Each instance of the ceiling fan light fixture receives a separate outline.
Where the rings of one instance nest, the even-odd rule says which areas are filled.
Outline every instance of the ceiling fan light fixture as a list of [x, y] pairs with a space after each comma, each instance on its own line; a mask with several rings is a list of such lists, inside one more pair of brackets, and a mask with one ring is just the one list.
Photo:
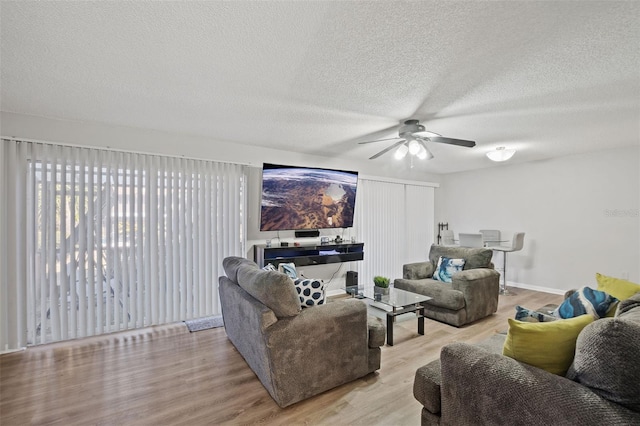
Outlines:
[[408, 147], [409, 153], [412, 155], [417, 155], [420, 150], [420, 146], [419, 142], [414, 139], [409, 142]]
[[489, 159], [496, 162], [501, 162], [509, 160], [516, 153], [516, 149], [507, 149], [504, 147], [499, 147], [494, 150], [486, 153], [486, 154]]
[[424, 148], [425, 148], [426, 155], [426, 159], [429, 160], [433, 159], [434, 157], [433, 153], [425, 146]]
[[397, 149], [394, 154], [394, 158], [398, 160], [399, 160], [403, 159], [406, 155], [408, 153], [409, 149], [406, 145], [407, 144], [401, 144]]
[[416, 153], [417, 158], [421, 160], [425, 160], [427, 157], [427, 152], [425, 148], [423, 147], [421, 147], [417, 154]]

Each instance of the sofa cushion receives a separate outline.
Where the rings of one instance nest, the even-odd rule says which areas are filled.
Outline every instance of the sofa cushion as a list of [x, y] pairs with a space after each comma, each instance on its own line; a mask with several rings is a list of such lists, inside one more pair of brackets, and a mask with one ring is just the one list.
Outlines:
[[605, 317], [607, 313], [618, 301], [618, 299], [605, 292], [592, 289], [586, 286], [577, 290], [562, 302], [554, 312], [553, 315], [560, 318], [571, 318], [585, 314], [590, 314], [596, 319]]
[[276, 271], [264, 271], [252, 265], [240, 265], [237, 270], [238, 284], [252, 296], [273, 311], [277, 318], [289, 317], [297, 315], [301, 310], [300, 302], [293, 281], [286, 275]]
[[452, 275], [463, 270], [465, 263], [465, 259], [453, 259], [441, 256], [440, 256], [434, 272], [432, 277], [436, 280], [443, 282], [452, 283]]
[[[614, 318], [606, 318], [596, 321], [585, 328], [577, 339], [576, 350], [574, 361], [566, 377], [588, 387], [595, 393], [606, 399], [624, 406], [635, 411], [640, 411], [640, 370], [637, 357], [640, 352], [640, 322], [636, 319], [621, 316]], [[640, 312], [640, 307], [636, 307], [632, 310]]]
[[449, 247], [433, 244], [430, 249], [429, 258], [434, 267], [437, 263], [440, 256], [459, 259], [465, 259], [464, 270], [480, 268], [486, 268], [490, 266], [493, 253], [492, 250], [484, 248]]
[[621, 301], [618, 306], [615, 316], [620, 318], [631, 319], [639, 324], [640, 324], [640, 293], [637, 293], [628, 299]]
[[464, 295], [461, 291], [453, 289], [450, 284], [441, 282], [430, 278], [416, 280], [396, 279], [394, 282], [394, 287], [404, 290], [424, 295], [433, 298], [425, 303], [447, 309], [456, 311], [462, 309], [466, 306]]
[[596, 274], [596, 280], [598, 284], [598, 290], [605, 292], [620, 300], [624, 300], [629, 298], [640, 291], [640, 285], [626, 280], [607, 276], [597, 273]]
[[294, 281], [296, 291], [300, 300], [301, 307], [305, 308], [325, 304], [325, 285], [322, 281], [315, 279], [306, 279], [296, 278]]
[[227, 277], [233, 282], [238, 283], [237, 274], [238, 268], [243, 265], [249, 265], [258, 270], [258, 265], [251, 261], [245, 258], [233, 256], [223, 258], [223, 268]]
[[565, 375], [573, 360], [577, 337], [584, 327], [595, 320], [591, 315], [583, 315], [578, 317], [550, 322], [534, 323], [529, 323], [508, 319], [509, 328], [503, 349], [503, 355], [558, 375]]

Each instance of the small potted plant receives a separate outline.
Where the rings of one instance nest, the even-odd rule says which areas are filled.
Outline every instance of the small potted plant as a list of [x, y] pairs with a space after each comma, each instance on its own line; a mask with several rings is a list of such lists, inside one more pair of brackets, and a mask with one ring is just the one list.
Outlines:
[[380, 276], [376, 276], [373, 278], [374, 284], [374, 293], [382, 294], [386, 294], [385, 295], [389, 293], [389, 289], [390, 279], [386, 277]]

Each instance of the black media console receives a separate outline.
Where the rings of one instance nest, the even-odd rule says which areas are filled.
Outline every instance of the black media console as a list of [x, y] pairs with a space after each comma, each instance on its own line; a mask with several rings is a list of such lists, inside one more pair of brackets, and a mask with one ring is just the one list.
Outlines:
[[270, 263], [277, 267], [281, 263], [289, 263], [293, 262], [296, 266], [305, 266], [356, 261], [363, 260], [364, 256], [364, 243], [325, 243], [327, 244], [306, 245], [282, 247], [259, 245], [254, 245], [254, 260], [261, 268], [266, 264]]

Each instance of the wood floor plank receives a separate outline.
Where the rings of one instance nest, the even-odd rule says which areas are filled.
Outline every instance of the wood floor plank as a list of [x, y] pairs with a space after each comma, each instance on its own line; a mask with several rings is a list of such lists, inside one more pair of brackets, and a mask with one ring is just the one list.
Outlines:
[[382, 347], [382, 365], [380, 371], [284, 409], [278, 407], [220, 328], [190, 333], [183, 323], [173, 324], [29, 348], [25, 351], [0, 356], [0, 421], [2, 425], [52, 424], [79, 425], [93, 424], [160, 425], [262, 424], [267, 425], [303, 424], [316, 425], [419, 425], [421, 405], [412, 396], [413, 377], [417, 368], [437, 358], [442, 346], [453, 341], [477, 342], [507, 328], [507, 318], [513, 317], [515, 304], [533, 308], [562, 301], [561, 296], [514, 288], [515, 296], [500, 296], [498, 313], [464, 327], [458, 328], [426, 319], [424, 336], [417, 335], [417, 321], [411, 319], [396, 323], [394, 331], [395, 345]]

